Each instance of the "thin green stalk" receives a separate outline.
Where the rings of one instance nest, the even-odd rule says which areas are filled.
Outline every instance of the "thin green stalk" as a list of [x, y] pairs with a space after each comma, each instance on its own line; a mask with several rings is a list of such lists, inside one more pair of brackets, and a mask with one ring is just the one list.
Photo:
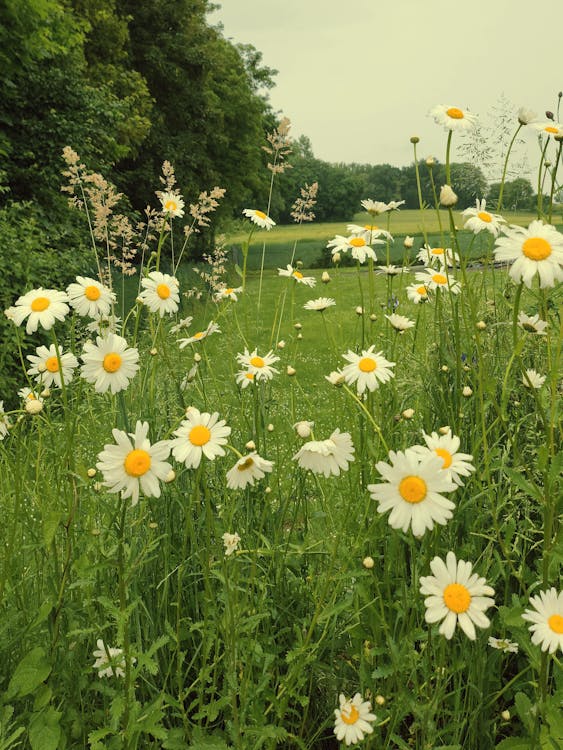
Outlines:
[[518, 126], [511, 140], [505, 157], [498, 199], [496, 208], [497, 212], [502, 210], [502, 202], [505, 183], [508, 164], [509, 159], [512, 148], [518, 134], [523, 125], [521, 122]]

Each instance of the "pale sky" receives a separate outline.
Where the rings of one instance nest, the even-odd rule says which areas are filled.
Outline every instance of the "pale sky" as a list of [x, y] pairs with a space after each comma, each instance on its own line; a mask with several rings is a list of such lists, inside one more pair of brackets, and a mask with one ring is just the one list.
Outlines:
[[[334, 162], [388, 163], [400, 166], [413, 161], [410, 136], [419, 135], [418, 156], [445, 159], [445, 131], [427, 114], [436, 103], [466, 108], [478, 115], [483, 126], [489, 127], [498, 121], [492, 110], [504, 95], [514, 113], [514, 127], [519, 106], [532, 109], [545, 121], [545, 109], [556, 111], [558, 92], [563, 89], [562, 43], [563, 35], [563, 2], [558, 0], [536, 3], [523, 0], [357, 0], [220, 0], [222, 7], [208, 16], [211, 23], [223, 23], [223, 35], [235, 42], [250, 43], [263, 53], [263, 63], [279, 71], [269, 97], [274, 109], [291, 118], [293, 135], [305, 134], [311, 139], [315, 157]], [[537, 145], [535, 133], [527, 131], [521, 153], [527, 153], [532, 175], [537, 163]]]

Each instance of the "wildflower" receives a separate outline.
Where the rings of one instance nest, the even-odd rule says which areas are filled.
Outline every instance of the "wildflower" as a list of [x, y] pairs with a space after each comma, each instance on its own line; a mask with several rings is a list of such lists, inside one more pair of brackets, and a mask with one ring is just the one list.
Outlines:
[[267, 426], [267, 431], [269, 432], [273, 432], [275, 428], [273, 423], [269, 423]]
[[476, 198], [476, 208], [466, 208], [461, 215], [468, 218], [463, 227], [472, 231], [476, 234], [483, 230], [487, 230], [496, 238], [502, 229], [500, 225], [506, 221], [500, 215], [491, 213], [486, 211], [486, 199], [480, 200]]
[[376, 717], [371, 711], [371, 704], [368, 700], [364, 702], [360, 693], [356, 693], [353, 698], [349, 699], [342, 694], [339, 695], [339, 708], [334, 711], [335, 719], [334, 733], [338, 741], [344, 741], [347, 746], [360, 742], [366, 734], [371, 734], [373, 731], [373, 726], [369, 723], [375, 721]]
[[328, 272], [324, 270], [321, 276], [321, 282], [324, 284], [328, 284], [331, 280], [331, 278]]
[[364, 263], [367, 259], [376, 260], [376, 255], [371, 245], [376, 244], [384, 244], [382, 240], [373, 239], [369, 246], [364, 237], [352, 236], [348, 238], [338, 235], [327, 243], [327, 247], [331, 249], [332, 255], [346, 253], [349, 249], [352, 257], [360, 263]]
[[297, 283], [305, 284], [310, 287], [314, 287], [316, 283], [316, 279], [313, 277], [306, 277], [301, 271], [294, 269], [289, 263], [285, 269], [278, 268], [278, 276], [290, 277], [294, 278]]
[[103, 336], [107, 335], [109, 333], [117, 333], [117, 330], [121, 322], [121, 318], [110, 314], [109, 316], [100, 315], [95, 317], [86, 327], [87, 331]]
[[548, 122], [540, 122], [532, 123], [532, 127], [540, 132], [540, 133], [545, 134], [549, 137], [552, 136], [559, 136], [563, 135], [563, 125], [553, 121]]
[[280, 340], [277, 345], [277, 348], [281, 350], [282, 350], [285, 348], [286, 344], [287, 343], [283, 340]]
[[235, 379], [238, 385], [240, 385], [243, 390], [255, 382], [255, 373], [251, 371], [247, 370], [243, 370], [236, 373]]
[[184, 215], [184, 210], [185, 204], [183, 198], [175, 192], [169, 191], [159, 193], [159, 198], [161, 202], [163, 212], [170, 218], [182, 218]]
[[179, 332], [184, 329], [189, 328], [193, 320], [192, 315], [187, 317], [179, 320], [177, 324], [176, 324], [170, 328], [170, 332], [174, 334]]
[[372, 224], [361, 225], [349, 224], [347, 226], [347, 231], [352, 235], [363, 238], [366, 242], [369, 245], [373, 239], [382, 237], [392, 242], [393, 240], [391, 233], [386, 230], [382, 229], [379, 226]]
[[419, 251], [416, 256], [421, 262], [432, 266], [436, 263], [442, 268], [446, 265], [450, 268], [460, 261], [459, 255], [450, 248], [434, 247], [425, 244]]
[[90, 478], [92, 478], [96, 476], [96, 469], [92, 467], [87, 470], [87, 476]]
[[299, 436], [304, 439], [310, 437], [311, 433], [311, 429], [314, 425], [314, 422], [310, 421], [303, 420], [294, 424], [293, 427], [296, 431]]
[[201, 341], [210, 335], [214, 333], [221, 333], [220, 329], [218, 325], [212, 321], [208, 325], [205, 330], [196, 332], [193, 336], [185, 338], [178, 339], [179, 348], [184, 349], [188, 344], [192, 343], [196, 343]]
[[209, 460], [213, 460], [218, 456], [224, 456], [225, 452], [221, 446], [225, 445], [232, 429], [227, 426], [225, 420], [219, 420], [219, 412], [209, 413], [201, 413], [194, 407], [189, 407], [186, 413], [187, 419], [182, 421], [179, 428], [172, 433], [177, 437], [170, 441], [172, 454], [179, 463], [184, 463], [187, 468], [197, 468], [200, 464], [203, 455]]
[[553, 587], [546, 591], [540, 591], [539, 595], [531, 597], [529, 601], [534, 609], [527, 609], [522, 615], [523, 619], [532, 623], [529, 629], [532, 634], [532, 643], [540, 646], [542, 651], [547, 651], [551, 654], [555, 653], [558, 648], [563, 651], [563, 591], [559, 592]]
[[540, 389], [546, 380], [546, 376], [540, 374], [533, 369], [526, 369], [522, 379], [524, 385], [529, 388]]
[[471, 387], [469, 386], [464, 386], [462, 390], [462, 395], [467, 398], [471, 397], [473, 395], [473, 391]]
[[369, 570], [373, 569], [375, 563], [374, 559], [370, 556], [368, 556], [363, 559], [362, 563], [363, 567]]
[[35, 415], [39, 413], [43, 410], [43, 404], [42, 400], [35, 398], [30, 398], [25, 401], [25, 411], [31, 415]]
[[338, 264], [341, 260], [341, 254], [338, 252], [334, 252], [332, 255], [332, 260], [334, 264]]
[[423, 436], [426, 446], [416, 446], [412, 449], [422, 455], [428, 452], [433, 453], [440, 457], [443, 463], [441, 468], [458, 487], [463, 485], [462, 477], [468, 477], [475, 469], [471, 462], [473, 461], [473, 455], [462, 453], [458, 453], [461, 441], [459, 437], [452, 435], [450, 427], [440, 429], [441, 435], [433, 431], [430, 435], [423, 432]]
[[10, 420], [8, 416], [4, 410], [4, 405], [3, 401], [0, 401], [0, 440], [3, 440], [6, 436], [11, 426]]
[[18, 392], [18, 396], [25, 402], [31, 400], [36, 400], [43, 401], [43, 397], [39, 393], [34, 391], [28, 387], [22, 387]]
[[296, 369], [294, 368], [290, 365], [288, 365], [286, 369], [286, 374], [291, 377], [292, 375], [293, 377], [296, 373]]
[[518, 316], [518, 325], [527, 332], [539, 335], [546, 335], [547, 322], [540, 319], [538, 314], [530, 317], [521, 310]]
[[217, 302], [223, 299], [229, 299], [234, 301], [238, 300], [237, 294], [242, 292], [242, 287], [233, 288], [231, 287], [224, 287], [219, 289], [216, 293], [214, 297]]
[[388, 204], [380, 201], [375, 201], [371, 199], [365, 199], [360, 202], [365, 211], [374, 216], [383, 213], [394, 210], [398, 210], [399, 206], [403, 205], [406, 201], [390, 201]]
[[67, 288], [67, 293], [70, 305], [76, 310], [77, 314], [83, 317], [99, 318], [101, 316], [110, 316], [111, 308], [116, 302], [116, 297], [114, 293], [98, 281], [88, 277], [76, 276], [76, 283], [71, 283]]
[[331, 385], [338, 386], [342, 385], [345, 381], [345, 376], [343, 372], [338, 370], [332, 372], [327, 376], [325, 378]]
[[449, 105], [437, 105], [430, 112], [437, 124], [443, 125], [446, 129], [454, 131], [463, 131], [471, 129], [476, 123], [476, 116], [463, 109]]
[[233, 533], [225, 532], [222, 536], [223, 543], [225, 548], [225, 557], [232, 555], [236, 551], [241, 540], [241, 539], [237, 532]]
[[317, 311], [324, 312], [328, 307], [337, 305], [336, 304], [335, 300], [331, 298], [321, 297], [314, 300], [310, 300], [304, 305], [304, 309], [312, 311]]
[[257, 209], [247, 209], [249, 208], [243, 210], [243, 214], [259, 227], [264, 228], [268, 231], [274, 226], [275, 226], [275, 222], [262, 211]]
[[157, 271], [153, 271], [140, 281], [143, 289], [140, 295], [142, 302], [147, 305], [150, 311], [154, 313], [159, 313], [161, 319], [166, 313], [171, 315], [177, 312], [179, 305], [179, 281], [174, 277]]
[[403, 244], [406, 249], [410, 249], [413, 247], [414, 243], [414, 239], [412, 236], [406, 235], [404, 239]]
[[405, 409], [402, 413], [402, 417], [405, 419], [412, 419], [415, 413], [415, 410], [411, 408], [407, 408], [409, 409]]
[[274, 373], [280, 372], [272, 366], [275, 362], [279, 361], [279, 357], [273, 354], [271, 350], [263, 356], [258, 355], [256, 348], [250, 353], [246, 347], [243, 354], [237, 354], [237, 361], [250, 372], [254, 373], [256, 380], [269, 380], [273, 378]]
[[252, 440], [250, 440], [245, 444], [245, 448], [249, 451], [255, 451], [256, 449], [256, 445], [254, 441]]
[[503, 710], [500, 715], [503, 720], [505, 721], [509, 721], [511, 717], [511, 715], [509, 711], [507, 710]]
[[445, 562], [437, 556], [431, 561], [430, 566], [434, 576], [421, 576], [421, 593], [427, 596], [424, 603], [426, 607], [425, 620], [429, 623], [443, 621], [439, 629], [440, 634], [444, 635], [448, 640], [452, 638], [456, 625], [460, 626], [469, 639], [475, 640], [476, 636], [475, 626], [486, 629], [491, 623], [484, 613], [487, 608], [494, 605], [494, 600], [488, 597], [494, 596], [494, 590], [486, 584], [485, 579], [472, 572], [472, 563], [457, 559], [453, 551], [447, 553]]
[[498, 650], [509, 653], [518, 653], [519, 648], [517, 643], [511, 641], [506, 639], [500, 639], [493, 637], [488, 637], [488, 645]]
[[341, 470], [347, 471], [349, 462], [354, 460], [354, 449], [350, 433], [341, 433], [337, 428], [332, 434], [329, 439], [321, 441], [310, 441], [304, 444], [292, 458], [296, 460], [301, 468], [310, 470], [316, 474], [322, 474], [326, 477], [332, 475], [339, 476]]
[[160, 497], [161, 492], [158, 480], [164, 481], [172, 467], [165, 460], [170, 452], [170, 441], [160, 441], [151, 446], [147, 436], [149, 428], [148, 422], [137, 421], [134, 433], [129, 434], [115, 428], [111, 431], [117, 445], [106, 444], [98, 457], [97, 469], [101, 471], [104, 477], [104, 485], [110, 493], [120, 492], [123, 499], [132, 498], [132, 507], [138, 503], [140, 491], [148, 497]]
[[405, 533], [411, 525], [413, 534], [418, 537], [423, 535], [427, 529], [432, 529], [435, 522], [443, 526], [451, 518], [455, 504], [439, 493], [455, 491], [456, 487], [449, 475], [442, 471], [443, 459], [430, 453], [422, 454], [411, 448], [404, 451], [389, 451], [390, 465], [381, 461], [375, 465], [385, 481], [384, 483], [368, 485], [367, 489], [371, 493], [371, 497], [379, 502], [378, 513], [384, 513], [390, 510], [389, 523], [392, 528], [401, 529]]
[[363, 315], [364, 312], [363, 307], [359, 306], [358, 305], [355, 309], [355, 313], [359, 316]]
[[395, 362], [390, 362], [383, 357], [381, 352], [374, 353], [375, 346], [371, 345], [368, 350], [363, 350], [361, 356], [356, 354], [350, 350], [342, 357], [350, 363], [343, 368], [342, 372], [348, 385], [356, 384], [358, 394], [363, 394], [366, 389], [373, 391], [378, 388], [380, 383], [384, 383], [390, 380], [395, 374], [390, 369], [395, 366]]
[[389, 315], [385, 315], [385, 317], [396, 331], [401, 334], [405, 332], [406, 330], [415, 326], [415, 322], [411, 320], [404, 316], [394, 313]]
[[399, 275], [403, 273], [408, 273], [408, 269], [402, 267], [398, 267], [392, 264], [390, 265], [381, 265], [376, 269], [376, 273], [385, 275], [390, 276], [394, 276]]
[[60, 363], [62, 367], [62, 373], [59, 367], [59, 359], [57, 356], [57, 350], [52, 343], [49, 348], [42, 346], [36, 348], [36, 355], [27, 355], [27, 359], [31, 362], [32, 367], [27, 370], [27, 375], [36, 375], [35, 381], [46, 387], [54, 385], [61, 388], [61, 375], [65, 384], [69, 383], [72, 379], [74, 370], [78, 365], [78, 361], [72, 352], [63, 354], [59, 348]]
[[546, 224], [539, 220], [533, 220], [527, 229], [515, 226], [504, 227], [502, 231], [507, 236], [498, 238], [494, 250], [495, 260], [512, 263], [509, 274], [515, 283], [523, 282], [530, 289], [534, 275], [538, 274], [540, 288], [553, 287], [558, 282], [563, 280], [563, 235], [556, 230], [553, 226]]
[[227, 472], [227, 487], [230, 489], [243, 489], [248, 485], [253, 486], [256, 480], [262, 479], [266, 474], [272, 471], [274, 463], [259, 456], [255, 451], [238, 460], [232, 469]]
[[96, 660], [92, 667], [98, 670], [98, 677], [124, 677], [126, 664], [123, 650], [119, 648], [107, 647], [102, 639], [98, 639], [96, 643], [97, 649], [92, 652]]
[[415, 304], [423, 303], [428, 301], [428, 287], [424, 284], [420, 284], [415, 283], [406, 287], [407, 298]]
[[380, 706], [386, 705], [385, 704], [386, 701], [383, 695], [377, 695], [375, 698], [375, 703]]
[[429, 290], [443, 289], [455, 294], [460, 293], [461, 289], [460, 283], [454, 279], [451, 275], [449, 276], [441, 270], [435, 270], [431, 268], [427, 268], [422, 272], [415, 273], [415, 278], [427, 286]]
[[486, 322], [481, 320], [476, 323], [476, 328], [481, 331], [486, 330], [487, 326]]
[[82, 355], [83, 364], [81, 368], [81, 376], [88, 382], [93, 383], [96, 391], [102, 394], [109, 389], [113, 394], [126, 389], [139, 368], [138, 362], [139, 354], [137, 349], [128, 347], [126, 340], [114, 333], [110, 333], [104, 338], [98, 337], [94, 345], [90, 340], [85, 343]]
[[457, 204], [458, 200], [458, 197], [453, 190], [450, 185], [446, 185], [441, 186], [440, 192], [439, 201], [442, 206], [447, 207], [451, 207]]
[[536, 120], [537, 116], [535, 112], [525, 107], [521, 107], [518, 111], [517, 116], [519, 123], [524, 126], [530, 124]]
[[6, 314], [19, 327], [27, 317], [26, 334], [31, 334], [38, 330], [39, 325], [47, 331], [54, 325], [56, 320], [63, 321], [69, 310], [67, 293], [40, 287], [17, 298], [14, 307], [9, 308]]

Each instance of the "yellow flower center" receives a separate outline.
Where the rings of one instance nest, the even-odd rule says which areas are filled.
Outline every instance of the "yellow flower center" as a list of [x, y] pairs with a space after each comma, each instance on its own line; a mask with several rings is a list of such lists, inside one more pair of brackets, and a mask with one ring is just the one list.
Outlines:
[[563, 634], [563, 617], [557, 614], [553, 614], [548, 618], [547, 622], [550, 629], [554, 632], [558, 634]]
[[50, 304], [50, 300], [48, 298], [39, 296], [35, 298], [31, 303], [30, 307], [33, 312], [41, 312], [48, 308]]
[[532, 237], [525, 240], [522, 247], [522, 251], [527, 258], [536, 261], [540, 261], [545, 259], [551, 255], [552, 251], [550, 243], [546, 240], [540, 237]]
[[452, 583], [445, 587], [443, 594], [444, 603], [450, 610], [459, 614], [467, 611], [471, 603], [471, 596], [467, 588], [461, 584], [457, 583]]
[[254, 373], [252, 373], [248, 372], [250, 373], [245, 373], [245, 377], [250, 380], [254, 380]]
[[168, 298], [171, 294], [169, 286], [165, 284], [158, 284], [156, 288], [157, 295], [158, 295], [160, 299], [164, 300]]
[[178, 205], [176, 201], [172, 199], [168, 199], [165, 204], [164, 207], [165, 211], [170, 213], [174, 212], [178, 209]]
[[371, 358], [366, 357], [361, 359], [358, 363], [358, 368], [359, 366], [360, 371], [367, 373], [372, 372], [377, 368], [377, 362]]
[[293, 277], [297, 279], [301, 279], [304, 278], [303, 274], [297, 270], [292, 273]]
[[346, 708], [341, 711], [340, 715], [343, 722], [348, 725], [352, 725], [356, 723], [359, 718], [359, 713], [357, 709], [354, 705], [350, 705], [349, 708]]
[[350, 240], [350, 244], [354, 247], [362, 247], [366, 245], [366, 241], [363, 238], [359, 237], [355, 237], [357, 238], [353, 238]]
[[416, 504], [422, 501], [426, 497], [427, 491], [427, 486], [425, 481], [421, 477], [411, 475], [403, 478], [399, 484], [399, 493], [404, 500], [412, 504]]
[[556, 128], [552, 126], [547, 126], [544, 128], [545, 132], [552, 134], [558, 134], [559, 132], [560, 131]]
[[117, 372], [120, 368], [122, 363], [122, 358], [117, 352], [112, 352], [105, 355], [103, 362], [103, 367], [105, 371], [109, 373], [113, 373]]
[[234, 289], [232, 288], [228, 288], [224, 290], [224, 294], [227, 295], [229, 295], [233, 293], [234, 291]]
[[431, 251], [431, 254], [436, 255], [443, 255], [444, 253], [444, 249], [439, 247], [435, 248], [434, 247]]
[[446, 113], [450, 118], [458, 120], [460, 119], [464, 119], [464, 115], [463, 111], [458, 108], [454, 107], [450, 107], [446, 112]]
[[488, 212], [482, 211], [477, 214], [478, 218], [482, 221], [486, 223], [490, 223], [492, 221], [492, 217]]
[[191, 429], [189, 435], [189, 439], [192, 444], [196, 446], [201, 446], [210, 441], [211, 433], [209, 429], [203, 425], [197, 425]]
[[151, 459], [150, 455], [147, 451], [140, 449], [131, 450], [126, 457], [124, 463], [125, 472], [130, 476], [137, 477], [144, 475], [151, 468]]
[[432, 276], [432, 280], [437, 284], [447, 284], [447, 277], [443, 274], [437, 273]]
[[436, 454], [443, 459], [443, 469], [449, 468], [452, 463], [452, 457], [450, 452], [443, 448], [436, 448], [435, 451]]
[[254, 367], [260, 368], [264, 367], [265, 364], [264, 359], [259, 356], [253, 356], [250, 360], [250, 364]]
[[197, 340], [202, 339], [200, 338], [204, 337], [204, 332], [198, 332], [194, 334], [193, 338]]
[[85, 297], [90, 301], [94, 301], [98, 300], [101, 295], [101, 291], [98, 287], [93, 285], [88, 285], [90, 286], [85, 287], [84, 292]]
[[364, 225], [364, 230], [372, 232], [380, 230], [378, 229], [380, 228], [376, 225]]
[[244, 471], [250, 468], [254, 463], [253, 457], [248, 456], [242, 463], [238, 462], [237, 467], [238, 471]]
[[266, 213], [263, 213], [265, 212], [259, 210], [255, 210], [255, 215], [261, 219], [266, 219], [267, 217]]
[[427, 290], [425, 286], [421, 286], [416, 289], [416, 290], [419, 295], [423, 296], [427, 296]]
[[52, 373], [57, 372], [58, 372], [59, 368], [58, 360], [56, 356], [50, 356], [45, 362], [45, 366], [48, 371]]

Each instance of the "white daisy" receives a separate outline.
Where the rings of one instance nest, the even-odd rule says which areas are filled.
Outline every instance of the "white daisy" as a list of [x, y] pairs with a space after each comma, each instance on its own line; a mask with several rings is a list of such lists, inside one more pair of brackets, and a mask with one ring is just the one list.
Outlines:
[[437, 523], [444, 526], [451, 517], [455, 504], [439, 493], [455, 491], [456, 486], [446, 472], [441, 471], [443, 460], [437, 456], [429, 453], [423, 456], [411, 448], [404, 451], [389, 451], [390, 465], [381, 461], [375, 465], [386, 483], [368, 485], [367, 489], [371, 493], [371, 497], [379, 502], [378, 513], [384, 513], [390, 510], [389, 523], [391, 527], [406, 532], [412, 525], [412, 532], [418, 538]]
[[454, 252], [451, 248], [431, 247], [426, 244], [418, 251], [416, 258], [425, 264], [432, 266], [437, 265], [443, 268], [446, 264], [449, 267], [459, 264], [460, 258], [458, 253]]
[[426, 446], [414, 446], [412, 449], [423, 455], [427, 452], [435, 454], [441, 458], [443, 462], [442, 469], [457, 486], [463, 486], [463, 481], [461, 477], [467, 477], [476, 470], [472, 463], [473, 459], [473, 455], [458, 452], [460, 445], [460, 438], [452, 434], [450, 429], [445, 433], [441, 435], [434, 431], [429, 435], [423, 432], [423, 436]]
[[194, 407], [190, 407], [186, 413], [186, 419], [181, 422], [180, 427], [172, 433], [177, 437], [170, 442], [172, 453], [175, 459], [180, 463], [184, 463], [187, 468], [198, 468], [203, 455], [209, 460], [213, 460], [218, 456], [224, 456], [225, 452], [222, 447], [227, 443], [227, 439], [231, 432], [231, 428], [227, 426], [225, 420], [219, 420], [219, 413], [201, 413]]
[[314, 425], [314, 421], [301, 420], [293, 425], [293, 429], [295, 429], [297, 433], [301, 438], [305, 439], [311, 436], [311, 429]]
[[76, 276], [76, 283], [71, 283], [67, 288], [67, 293], [70, 305], [76, 310], [77, 314], [83, 317], [97, 318], [101, 316], [110, 316], [112, 305], [116, 304], [116, 297], [113, 292], [98, 281], [88, 277]]
[[334, 734], [339, 742], [344, 741], [347, 746], [363, 741], [364, 735], [373, 733], [373, 727], [370, 722], [376, 721], [376, 717], [371, 711], [371, 703], [363, 700], [361, 693], [356, 693], [353, 698], [349, 699], [342, 694], [339, 695], [339, 708], [334, 710], [335, 718]]
[[241, 540], [241, 539], [237, 532], [233, 533], [225, 532], [222, 536], [223, 543], [225, 548], [225, 553], [224, 553], [226, 557], [232, 555], [236, 551]]
[[518, 653], [519, 648], [517, 643], [511, 641], [506, 639], [500, 639], [493, 637], [488, 637], [488, 645], [495, 649], [500, 650], [506, 653]]
[[253, 486], [256, 480], [262, 479], [266, 474], [272, 471], [274, 463], [259, 456], [255, 451], [238, 460], [232, 469], [227, 472], [227, 487], [231, 489], [242, 489], [249, 485]]
[[275, 226], [275, 222], [262, 211], [257, 209], [247, 209], [249, 208], [243, 210], [243, 214], [259, 227], [264, 228], [268, 231], [274, 226]]
[[325, 378], [331, 385], [337, 386], [341, 386], [345, 382], [345, 378], [344, 374], [341, 370], [332, 371], [327, 377], [326, 375]]
[[[333, 255], [350, 251], [352, 257], [360, 263], [364, 263], [368, 257], [375, 261], [376, 255], [372, 247], [368, 245], [364, 237], [358, 236], [345, 237], [338, 235], [327, 243], [327, 247], [331, 249], [332, 256]], [[370, 245], [380, 244], [384, 244], [382, 240], [373, 239]]]
[[539, 122], [531, 123], [531, 127], [537, 130], [541, 133], [547, 135], [548, 137], [563, 136], [563, 124], [557, 123], [553, 121], [549, 121], [545, 122]]
[[534, 122], [537, 118], [537, 114], [532, 110], [528, 108], [524, 107], [520, 107], [517, 113], [518, 122], [522, 125], [528, 125]]
[[424, 601], [426, 607], [425, 620], [429, 623], [443, 621], [438, 631], [449, 640], [453, 637], [456, 624], [460, 626], [469, 639], [475, 640], [476, 636], [475, 626], [485, 629], [491, 624], [484, 611], [494, 605], [494, 600], [490, 597], [494, 595], [494, 590], [486, 584], [485, 579], [472, 572], [472, 563], [461, 560], [457, 561], [453, 551], [447, 553], [445, 562], [437, 556], [429, 563], [434, 576], [420, 576], [421, 585], [420, 592], [428, 597]]
[[347, 471], [349, 462], [354, 460], [354, 449], [350, 433], [341, 433], [337, 428], [332, 434], [329, 439], [321, 441], [310, 441], [304, 444], [291, 459], [297, 461], [300, 467], [318, 474], [323, 474], [326, 478], [331, 475], [339, 476], [341, 471]]
[[98, 639], [96, 643], [97, 647], [92, 653], [96, 660], [92, 667], [98, 671], [98, 678], [115, 676], [118, 677], [125, 677], [125, 658], [122, 649], [107, 646], [102, 639]]
[[373, 224], [358, 225], [350, 224], [347, 227], [347, 231], [352, 235], [363, 237], [367, 244], [369, 245], [374, 238], [383, 237], [392, 242], [393, 240], [391, 233]]
[[361, 205], [364, 209], [367, 212], [373, 216], [388, 212], [386, 211], [398, 210], [399, 206], [403, 205], [406, 201], [390, 201], [388, 204], [380, 201], [375, 201], [371, 199], [365, 199], [361, 201]]
[[554, 287], [556, 283], [563, 280], [563, 235], [552, 226], [539, 220], [534, 220], [527, 229], [515, 226], [503, 227], [502, 231], [507, 236], [497, 238], [494, 250], [495, 260], [512, 263], [509, 274], [515, 283], [523, 282], [530, 289], [534, 275], [538, 274], [540, 288]]
[[107, 444], [98, 456], [97, 468], [104, 476], [104, 484], [110, 493], [120, 492], [123, 499], [131, 497], [133, 506], [138, 503], [140, 491], [147, 497], [160, 497], [161, 492], [159, 480], [164, 481], [172, 469], [171, 465], [165, 461], [170, 454], [170, 442], [166, 440], [158, 442], [151, 446], [147, 436], [149, 428], [148, 422], [137, 421], [134, 433], [129, 434], [115, 428], [111, 431], [117, 445]]
[[[59, 360], [57, 357], [57, 350], [52, 343], [49, 348], [42, 346], [36, 348], [36, 355], [27, 355], [27, 359], [31, 362], [32, 367], [27, 370], [27, 374], [36, 376], [35, 381], [45, 387], [49, 387], [53, 385], [61, 388], [61, 371], [59, 367]], [[63, 354], [59, 348], [59, 355], [62, 368], [62, 379], [66, 386], [72, 379], [74, 370], [78, 365], [78, 361], [72, 352]]]
[[238, 385], [240, 385], [242, 389], [245, 389], [257, 381], [256, 377], [255, 372], [251, 371], [245, 369], [236, 373], [235, 379]]
[[142, 278], [141, 283], [143, 290], [138, 297], [149, 309], [152, 313], [159, 313], [161, 319], [166, 313], [171, 315], [177, 312], [179, 305], [179, 281], [174, 277], [157, 271], [149, 272], [148, 277]]
[[188, 316], [185, 318], [179, 320], [177, 324], [176, 324], [170, 328], [170, 333], [176, 334], [182, 330], [189, 328], [193, 320], [193, 316]]
[[466, 110], [450, 105], [437, 105], [430, 112], [437, 124], [443, 125], [446, 129], [454, 131], [464, 131], [469, 130], [474, 127], [477, 119], [476, 115], [470, 113]]
[[232, 288], [234, 287], [223, 287], [216, 292], [214, 296], [214, 300], [219, 301], [225, 299], [229, 299], [234, 301], [238, 300], [237, 294], [242, 293], [242, 287]]
[[304, 305], [304, 309], [312, 311], [317, 311], [324, 312], [328, 307], [335, 306], [336, 304], [335, 300], [331, 298], [321, 297], [314, 300], [310, 300]]
[[304, 284], [310, 287], [314, 287], [316, 284], [316, 279], [313, 277], [305, 277], [303, 273], [296, 269], [294, 269], [289, 263], [285, 269], [278, 268], [278, 276], [290, 277], [294, 278], [296, 282]]
[[404, 267], [399, 267], [392, 264], [390, 265], [381, 265], [376, 268], [376, 273], [389, 276], [393, 276], [400, 275], [403, 273], [407, 273], [410, 271]]
[[193, 336], [186, 338], [178, 339], [179, 348], [184, 349], [188, 344], [192, 343], [196, 343], [201, 341], [210, 335], [214, 333], [221, 333], [220, 329], [218, 325], [212, 321], [211, 321], [205, 330], [196, 332]]
[[518, 325], [527, 332], [539, 335], [546, 335], [546, 328], [548, 327], [548, 323], [539, 318], [538, 314], [534, 315], [530, 317], [521, 310], [518, 316]]
[[244, 367], [246, 371], [254, 374], [256, 380], [269, 380], [273, 378], [274, 374], [278, 374], [280, 372], [272, 366], [275, 362], [279, 361], [279, 357], [273, 354], [272, 350], [263, 356], [258, 355], [256, 348], [250, 353], [246, 347], [243, 354], [237, 354], [237, 360], [240, 365]]
[[426, 268], [424, 271], [415, 273], [415, 279], [423, 283], [429, 290], [434, 291], [440, 289], [456, 294], [461, 293], [461, 286], [459, 282], [455, 280], [451, 274], [447, 275], [443, 269], [438, 269]]
[[349, 350], [346, 354], [342, 355], [344, 359], [350, 363], [343, 368], [342, 373], [348, 386], [356, 383], [358, 394], [363, 394], [366, 389], [373, 391], [378, 388], [380, 383], [385, 383], [395, 376], [391, 369], [396, 364], [387, 360], [383, 357], [381, 352], [374, 353], [375, 345], [371, 345], [368, 350], [364, 350], [360, 356]]
[[415, 304], [423, 303], [428, 301], [428, 287], [424, 284], [416, 283], [406, 287], [407, 298]]
[[120, 330], [121, 318], [113, 315], [107, 316], [95, 316], [94, 320], [86, 325], [86, 330], [104, 337], [109, 333], [118, 333], [118, 328]]
[[31, 334], [38, 330], [39, 325], [47, 331], [54, 325], [56, 320], [63, 321], [69, 310], [67, 293], [55, 290], [45, 289], [41, 287], [29, 292], [17, 299], [14, 306], [5, 313], [19, 327], [27, 317], [26, 332]]
[[404, 316], [397, 314], [393, 313], [385, 316], [393, 328], [399, 333], [403, 334], [406, 330], [415, 326], [415, 322], [411, 320]]
[[130, 348], [124, 338], [114, 333], [109, 333], [105, 338], [97, 337], [96, 344], [90, 341], [85, 343], [82, 355], [83, 364], [81, 368], [81, 376], [88, 382], [93, 383], [96, 391], [103, 394], [109, 389], [114, 394], [127, 388], [131, 379], [135, 376], [138, 369], [139, 351], [135, 348]]
[[496, 238], [502, 229], [501, 224], [506, 222], [503, 217], [486, 211], [486, 199], [480, 200], [476, 198], [476, 208], [466, 208], [461, 215], [468, 218], [463, 227], [472, 231], [476, 234], [483, 230], [490, 232]]
[[533, 369], [526, 369], [522, 377], [522, 382], [525, 386], [529, 388], [540, 389], [545, 382], [546, 376], [540, 374]]
[[541, 646], [541, 651], [547, 651], [551, 654], [555, 653], [558, 648], [563, 651], [563, 591], [559, 592], [553, 587], [546, 591], [542, 591], [536, 596], [532, 596], [529, 600], [534, 609], [525, 611], [522, 615], [523, 619], [532, 623], [529, 629], [532, 634], [532, 644]]
[[28, 387], [23, 387], [18, 391], [18, 395], [25, 403], [31, 401], [38, 401], [42, 403], [44, 399], [39, 390], [33, 390]]
[[10, 420], [8, 416], [4, 410], [4, 405], [3, 401], [0, 401], [0, 440], [3, 440], [6, 436], [11, 426]]
[[158, 196], [161, 202], [163, 214], [164, 213], [171, 218], [180, 218], [184, 216], [184, 208], [185, 204], [183, 198], [175, 192], [168, 191], [166, 192], [161, 192]]

